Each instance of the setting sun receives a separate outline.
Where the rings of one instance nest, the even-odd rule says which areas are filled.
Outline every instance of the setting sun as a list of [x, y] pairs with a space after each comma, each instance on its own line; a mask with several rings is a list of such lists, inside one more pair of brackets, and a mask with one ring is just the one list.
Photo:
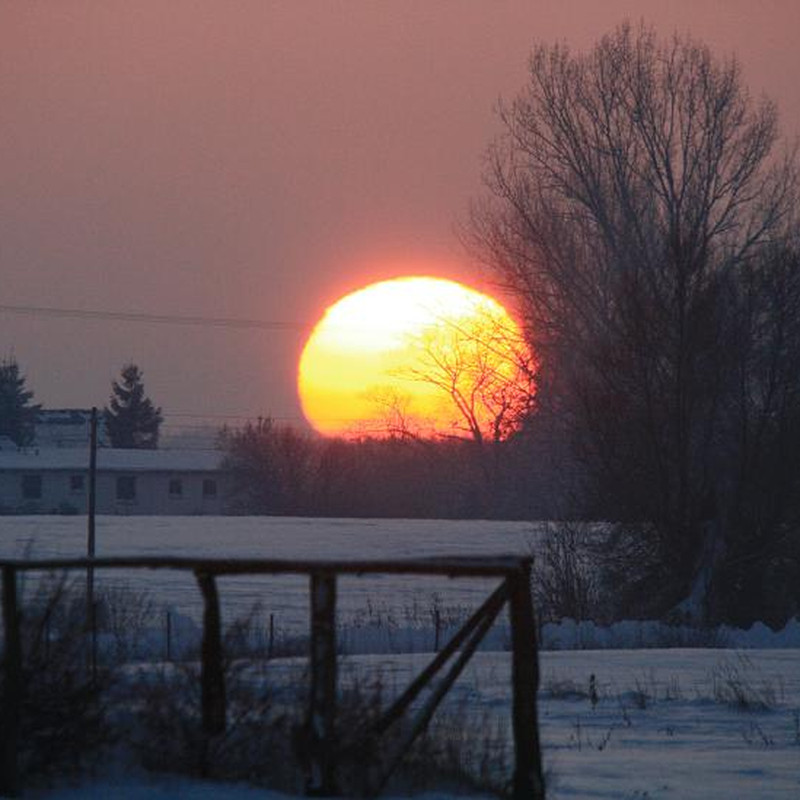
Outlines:
[[519, 422], [519, 415], [532, 396], [530, 356], [519, 329], [505, 309], [492, 297], [452, 281], [429, 277], [406, 277], [379, 282], [345, 296], [329, 307], [308, 338], [299, 363], [298, 388], [304, 414], [316, 430], [325, 435], [346, 436], [375, 435], [465, 435], [474, 438], [505, 438]]

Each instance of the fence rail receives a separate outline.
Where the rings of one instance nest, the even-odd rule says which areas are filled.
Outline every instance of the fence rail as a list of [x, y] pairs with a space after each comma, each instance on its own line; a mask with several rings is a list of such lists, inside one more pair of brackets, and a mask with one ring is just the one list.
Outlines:
[[191, 571], [195, 576], [204, 606], [201, 657], [202, 730], [210, 738], [224, 733], [227, 713], [223, 664], [222, 628], [217, 577], [250, 574], [304, 574], [309, 576], [310, 609], [310, 687], [306, 731], [309, 760], [306, 794], [318, 796], [337, 796], [337, 761], [345, 752], [336, 730], [336, 608], [337, 576], [378, 574], [439, 575], [452, 578], [500, 578], [500, 585], [372, 727], [352, 737], [349, 747], [356, 746], [361, 736], [380, 735], [403, 716], [425, 686], [429, 686], [450, 660], [454, 662], [438, 683], [394, 752], [390, 753], [372, 788], [378, 794], [419, 734], [424, 730], [438, 706], [479, 645], [504, 606], [508, 605], [511, 624], [512, 692], [512, 724], [515, 749], [515, 764], [511, 787], [514, 800], [543, 800], [544, 794], [536, 701], [539, 677], [535, 622], [530, 590], [531, 559], [512, 556], [488, 557], [439, 557], [390, 560], [340, 560], [202, 559], [166, 556], [21, 560], [11, 559], [0, 560], [2, 576], [2, 612], [5, 637], [3, 652], [3, 717], [0, 721], [0, 795], [17, 796], [21, 790], [17, 762], [23, 696], [25, 692], [21, 628], [23, 624], [17, 593], [17, 573], [34, 571], [120, 569], [155, 569]]

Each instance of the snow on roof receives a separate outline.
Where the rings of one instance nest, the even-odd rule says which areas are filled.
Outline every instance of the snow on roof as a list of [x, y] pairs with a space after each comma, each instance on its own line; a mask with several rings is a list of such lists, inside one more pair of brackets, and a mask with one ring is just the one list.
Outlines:
[[[220, 469], [224, 455], [221, 451], [206, 450], [202, 451], [159, 449], [154, 450], [99, 448], [97, 452], [97, 471], [144, 471], [155, 472], [216, 471]], [[89, 467], [89, 448], [70, 447], [66, 448], [28, 448], [12, 451], [0, 450], [0, 471], [85, 470]]]

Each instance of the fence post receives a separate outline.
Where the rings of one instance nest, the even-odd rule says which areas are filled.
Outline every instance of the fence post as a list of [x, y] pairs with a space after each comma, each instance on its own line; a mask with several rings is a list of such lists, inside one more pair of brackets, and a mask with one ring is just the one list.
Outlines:
[[308, 740], [309, 771], [306, 787], [306, 796], [333, 796], [337, 795], [335, 758], [336, 680], [336, 640], [335, 633], [336, 575], [326, 573], [312, 573], [310, 582], [311, 628], [311, 685], [308, 716]]
[[531, 561], [527, 558], [518, 571], [508, 578], [510, 590], [510, 600], [509, 605], [512, 641], [512, 678], [513, 690], [512, 711], [515, 748], [515, 763], [512, 796], [515, 800], [544, 800], [545, 796], [538, 729], [537, 698], [539, 675], [535, 620], [530, 587]]
[[197, 581], [203, 596], [204, 604], [203, 627], [203, 636], [201, 648], [201, 685], [202, 725], [204, 733], [210, 736], [221, 734], [225, 731], [226, 717], [226, 702], [223, 663], [223, 653], [221, 637], [221, 621], [218, 592], [214, 575], [196, 572]]
[[274, 613], [270, 613], [269, 618], [269, 630], [268, 641], [267, 658], [268, 660], [273, 658], [274, 648], [274, 634], [275, 630], [274, 625]]
[[17, 750], [19, 734], [21, 710], [21, 695], [23, 690], [22, 669], [22, 654], [20, 630], [20, 617], [17, 601], [16, 573], [13, 567], [4, 566], [2, 570], [2, 611], [5, 641], [4, 656], [4, 682], [3, 711], [0, 727], [2, 738], [0, 742], [0, 795], [16, 797], [20, 791], [17, 758]]
[[94, 688], [97, 684], [98, 656], [98, 627], [97, 623], [98, 613], [98, 603], [96, 600], [92, 603], [91, 612], [90, 643], [90, 671], [91, 683]]

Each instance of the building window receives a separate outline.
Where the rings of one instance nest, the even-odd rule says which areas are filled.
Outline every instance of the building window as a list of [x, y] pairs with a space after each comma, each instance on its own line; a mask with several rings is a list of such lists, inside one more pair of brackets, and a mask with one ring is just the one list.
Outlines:
[[24, 475], [22, 478], [22, 494], [24, 499], [29, 500], [39, 500], [42, 496], [42, 475]]
[[175, 498], [179, 498], [183, 496], [183, 484], [181, 479], [177, 478], [169, 479], [169, 496]]
[[202, 494], [204, 498], [213, 498], [217, 496], [217, 484], [216, 480], [210, 479], [204, 479], [202, 485]]
[[116, 480], [116, 500], [131, 501], [136, 500], [136, 478], [133, 476], [119, 476]]
[[85, 486], [85, 476], [78, 474], [76, 475], [70, 475], [70, 491], [73, 493], [83, 493]]

